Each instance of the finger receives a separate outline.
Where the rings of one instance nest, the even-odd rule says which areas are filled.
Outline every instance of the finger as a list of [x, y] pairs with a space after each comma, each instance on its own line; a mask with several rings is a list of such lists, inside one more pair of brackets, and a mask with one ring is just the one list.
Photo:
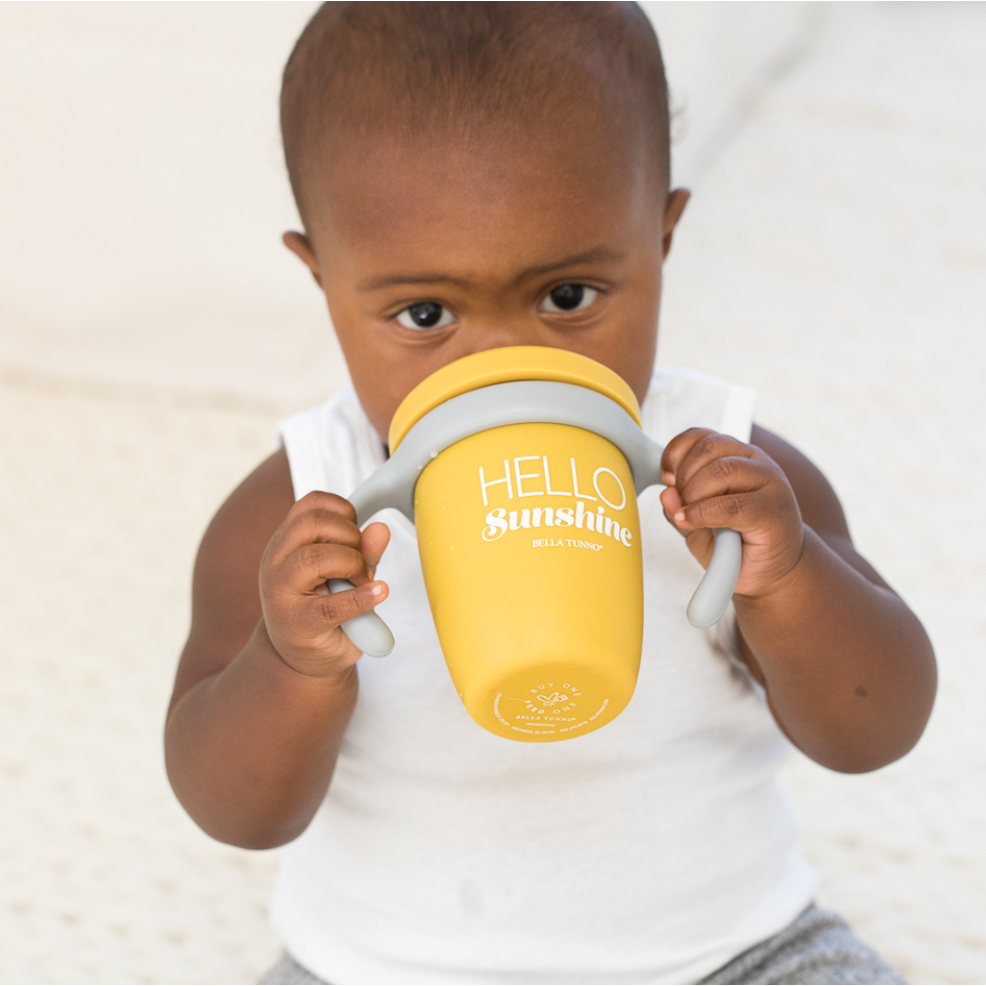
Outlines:
[[680, 492], [693, 476], [716, 460], [730, 457], [750, 459], [758, 456], [758, 450], [730, 436], [714, 432], [706, 432], [691, 443], [679, 460], [675, 472], [675, 484]]
[[380, 521], [367, 526], [362, 535], [362, 551], [371, 577], [390, 541], [391, 533], [389, 527]]
[[710, 434], [716, 434], [710, 429], [697, 427], [688, 429], [674, 437], [665, 447], [661, 460], [662, 482], [667, 486], [675, 486], [678, 468], [681, 462], [697, 441]]
[[736, 493], [744, 493], [759, 489], [768, 483], [773, 476], [763, 465], [754, 459], [738, 456], [725, 456], [710, 460], [686, 479], [679, 478], [676, 488], [683, 506], [713, 497]]
[[310, 510], [323, 510], [343, 516], [355, 524], [357, 519], [356, 510], [350, 502], [344, 498], [335, 494], [316, 490], [307, 494], [296, 502], [289, 512], [288, 517], [300, 514]]
[[358, 549], [361, 541], [360, 531], [355, 522], [343, 513], [320, 506], [311, 506], [288, 516], [273, 538], [269, 547], [272, 561], [277, 564], [294, 551], [308, 543], [336, 543]]
[[312, 596], [305, 601], [304, 605], [312, 620], [320, 624], [323, 631], [327, 625], [337, 626], [373, 608], [385, 600], [390, 590], [385, 582], [375, 581], [345, 591], [324, 595]]
[[705, 527], [695, 529], [683, 526], [675, 519], [675, 515], [682, 509], [682, 500], [677, 490], [671, 486], [661, 492], [660, 497], [666, 518], [673, 528], [685, 539], [688, 549], [703, 567], [707, 567], [709, 562], [714, 544], [714, 536], [712, 531]]
[[679, 530], [689, 531], [704, 528], [730, 528], [741, 532], [761, 528], [769, 518], [770, 511], [764, 509], [765, 499], [757, 491], [712, 497], [683, 505], [672, 517]]
[[707, 527], [691, 531], [679, 531], [685, 536], [686, 544], [689, 550], [703, 568], [707, 568], [713, 552], [715, 541], [713, 531]]
[[673, 486], [669, 486], [660, 493], [660, 498], [666, 519], [684, 537], [688, 532], [679, 528], [674, 518], [675, 513], [682, 507], [682, 501], [678, 492]]
[[275, 587], [301, 594], [323, 594], [323, 584], [330, 578], [344, 578], [360, 587], [372, 581], [367, 570], [366, 560], [358, 549], [347, 545], [320, 543], [306, 543], [290, 554], [276, 569]]

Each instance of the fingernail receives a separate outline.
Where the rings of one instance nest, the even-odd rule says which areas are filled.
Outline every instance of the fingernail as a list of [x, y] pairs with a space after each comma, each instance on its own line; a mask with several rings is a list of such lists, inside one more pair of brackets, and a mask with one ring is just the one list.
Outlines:
[[685, 513], [683, 510], [679, 510], [674, 514], [674, 518], [677, 523], [683, 523], [685, 520]]
[[667, 486], [673, 486], [675, 483], [675, 475], [670, 472], [662, 472], [662, 482]]
[[376, 583], [372, 588], [370, 592], [371, 596], [376, 597], [381, 597], [384, 593], [384, 587], [381, 583]]

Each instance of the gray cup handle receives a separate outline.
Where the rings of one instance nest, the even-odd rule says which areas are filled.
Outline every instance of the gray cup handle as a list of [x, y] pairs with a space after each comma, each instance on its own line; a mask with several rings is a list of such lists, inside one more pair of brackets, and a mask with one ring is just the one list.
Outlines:
[[715, 543], [709, 565], [686, 610], [686, 615], [692, 626], [707, 627], [716, 623], [728, 607], [738, 579], [742, 557], [742, 538], [738, 531], [723, 528], [714, 530]]
[[[352, 619], [340, 625], [353, 644], [365, 654], [374, 657], [383, 657], [389, 655], [394, 648], [395, 640], [392, 632], [385, 622], [371, 609], [360, 614]], [[332, 594], [355, 588], [352, 583], [344, 579], [329, 579], [327, 585]]]

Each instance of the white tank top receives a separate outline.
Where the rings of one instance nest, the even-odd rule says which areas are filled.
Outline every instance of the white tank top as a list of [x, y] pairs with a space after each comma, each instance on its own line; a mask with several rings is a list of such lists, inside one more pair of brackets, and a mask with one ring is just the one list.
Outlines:
[[[815, 876], [792, 850], [795, 823], [776, 779], [789, 748], [737, 653], [731, 611], [709, 632], [690, 627], [683, 612], [702, 571], [664, 517], [656, 488], [639, 497], [645, 588], [644, 646], [636, 693], [621, 716], [595, 733], [547, 745], [513, 742], [488, 733], [469, 718], [446, 670], [426, 598], [413, 525], [394, 510], [379, 515], [392, 529], [392, 541], [377, 571], [391, 592], [378, 611], [394, 631], [397, 646], [388, 658], [359, 660], [360, 693], [328, 795], [307, 830], [285, 849], [272, 904], [272, 921], [288, 952], [316, 975], [332, 983], [692, 983], [789, 924], [814, 896]], [[350, 388], [317, 407], [280, 424], [297, 498], [316, 488], [346, 496], [385, 460], [384, 448]], [[752, 391], [688, 371], [659, 368], [642, 409], [645, 432], [663, 444], [689, 426], [706, 426], [749, 440], [755, 396]]]

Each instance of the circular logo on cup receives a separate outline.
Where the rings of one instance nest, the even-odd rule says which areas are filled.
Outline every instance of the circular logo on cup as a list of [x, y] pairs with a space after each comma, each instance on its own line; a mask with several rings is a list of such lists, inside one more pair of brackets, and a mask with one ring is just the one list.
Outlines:
[[529, 697], [525, 699], [524, 704], [529, 713], [557, 722], [560, 716], [575, 709], [581, 696], [581, 692], [578, 687], [570, 682], [548, 682], [529, 689]]
[[559, 739], [579, 733], [587, 727], [594, 730], [594, 724], [610, 705], [610, 698], [600, 695], [598, 687], [589, 689], [585, 694], [578, 681], [563, 675], [517, 682], [496, 694], [493, 703], [494, 717], [516, 738], [522, 738], [519, 734]]

